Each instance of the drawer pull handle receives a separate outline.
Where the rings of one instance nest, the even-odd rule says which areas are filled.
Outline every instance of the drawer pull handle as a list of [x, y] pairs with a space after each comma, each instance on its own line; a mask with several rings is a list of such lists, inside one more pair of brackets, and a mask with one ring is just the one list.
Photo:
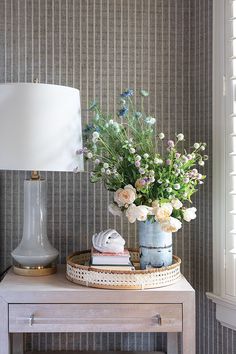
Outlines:
[[162, 319], [160, 314], [157, 314], [155, 317], [156, 320], [158, 325], [162, 325]]
[[34, 319], [34, 314], [32, 314], [29, 318], [29, 326], [32, 327]]

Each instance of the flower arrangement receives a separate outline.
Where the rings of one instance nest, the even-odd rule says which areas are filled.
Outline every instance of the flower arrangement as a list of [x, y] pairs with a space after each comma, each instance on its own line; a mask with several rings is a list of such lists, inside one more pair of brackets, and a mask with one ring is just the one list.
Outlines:
[[[151, 220], [159, 222], [163, 231], [170, 232], [176, 232], [181, 228], [183, 219], [188, 222], [196, 218], [196, 207], [189, 207], [191, 197], [197, 190], [197, 186], [204, 183], [205, 176], [199, 172], [196, 166], [203, 167], [208, 156], [203, 154], [207, 144], [200, 142], [195, 143], [190, 149], [189, 153], [183, 149], [184, 136], [181, 132], [176, 135], [174, 140], [166, 140], [163, 132], [157, 132], [155, 128], [156, 120], [155, 118], [145, 114], [143, 107], [145, 98], [150, 94], [146, 91], [140, 90], [141, 101], [140, 108], [136, 109], [133, 98], [134, 93], [132, 89], [127, 89], [120, 96], [120, 107], [115, 118], [102, 112], [98, 104], [94, 101], [90, 106], [89, 110], [93, 112], [93, 121], [84, 128], [84, 148], [76, 153], [84, 154], [85, 160], [93, 161], [93, 170], [90, 177], [91, 182], [103, 181], [107, 189], [114, 192], [114, 202], [109, 205], [109, 210], [113, 215], [120, 216], [124, 213], [130, 222]], [[161, 154], [162, 149], [166, 152]]]

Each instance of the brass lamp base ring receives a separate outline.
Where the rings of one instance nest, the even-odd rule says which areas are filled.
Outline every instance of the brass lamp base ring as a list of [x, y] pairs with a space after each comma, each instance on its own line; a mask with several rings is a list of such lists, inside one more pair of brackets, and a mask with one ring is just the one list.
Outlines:
[[34, 277], [51, 275], [52, 274], [56, 273], [57, 269], [56, 265], [51, 264], [45, 267], [26, 267], [19, 265], [14, 265], [13, 269], [15, 274], [22, 276], [30, 276]]

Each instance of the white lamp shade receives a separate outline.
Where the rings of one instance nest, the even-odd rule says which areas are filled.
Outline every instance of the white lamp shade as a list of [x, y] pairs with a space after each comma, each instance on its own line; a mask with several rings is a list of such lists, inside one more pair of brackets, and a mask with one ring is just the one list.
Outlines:
[[32, 83], [20, 83], [16, 84], [0, 84], [0, 169], [9, 170], [63, 171], [83, 170], [83, 161], [82, 156], [76, 155], [76, 151], [82, 147], [81, 118], [80, 95], [79, 90], [73, 88], [55, 85]]

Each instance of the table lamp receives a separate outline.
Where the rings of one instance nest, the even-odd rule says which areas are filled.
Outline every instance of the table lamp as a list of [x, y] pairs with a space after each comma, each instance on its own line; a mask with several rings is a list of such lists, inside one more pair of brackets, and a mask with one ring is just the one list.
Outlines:
[[32, 171], [30, 179], [24, 181], [24, 209], [23, 232], [22, 240], [16, 249], [11, 253], [15, 262], [14, 271], [21, 275], [42, 275], [51, 274], [56, 271], [56, 260], [59, 252], [50, 244], [47, 235], [47, 205], [46, 182], [37, 171], [83, 171], [83, 158], [75, 152], [82, 147], [80, 94], [77, 89], [61, 86], [35, 83], [0, 84], [0, 170], [28, 170]]

